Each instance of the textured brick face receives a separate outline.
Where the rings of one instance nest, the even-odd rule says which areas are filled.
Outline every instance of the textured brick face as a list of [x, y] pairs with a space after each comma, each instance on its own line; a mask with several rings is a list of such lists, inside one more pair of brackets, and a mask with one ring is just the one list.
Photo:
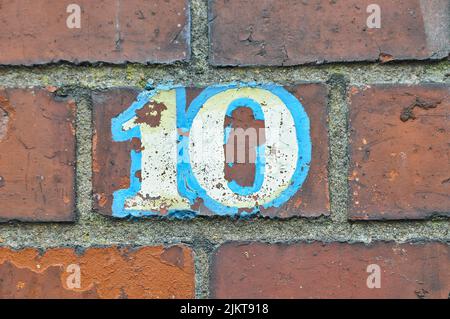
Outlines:
[[90, 248], [80, 254], [73, 249], [65, 248], [49, 249], [40, 254], [36, 249], [26, 249], [18, 251], [14, 251], [7, 248], [0, 248], [0, 298], [104, 298], [108, 299], [127, 298], [192, 298], [194, 294], [194, 275], [192, 255], [191, 250], [183, 246], [166, 247], [145, 247], [136, 249], [111, 247], [101, 248]]
[[[0, 64], [21, 64], [28, 65], [64, 61], [75, 62], [109, 62], [114, 63], [133, 62], [148, 63], [146, 62], [165, 63], [189, 59], [190, 53], [189, 34], [189, 5], [187, 0], [154, 0], [150, 1], [134, 0], [81, 0], [77, 1], [67, 0], [18, 0], [14, 1], [0, 1]], [[69, 18], [69, 26], [74, 26], [73, 14], [78, 13], [70, 8], [70, 4], [77, 4], [81, 8], [80, 27], [69, 28], [66, 23]]]
[[72, 221], [74, 217], [74, 195], [75, 135], [74, 123], [75, 115], [75, 104], [73, 100], [58, 98], [46, 90], [40, 89], [0, 89], [0, 219], [4, 221], [10, 220], [31, 221]]
[[[101, 214], [125, 217], [129, 215], [140, 216], [152, 213], [161, 216], [168, 216], [168, 210], [178, 206], [163, 204], [152, 210], [148, 209], [136, 213], [132, 212], [134, 206], [158, 201], [168, 193], [162, 184], [175, 173], [180, 174], [180, 167], [171, 169], [165, 166], [161, 174], [163, 178], [160, 188], [151, 193], [138, 192], [139, 200], [127, 206], [123, 215], [115, 213], [115, 196], [123, 189], [143, 190], [146, 178], [153, 175], [152, 184], [159, 185], [155, 180], [159, 172], [154, 168], [146, 171], [144, 163], [148, 160], [145, 151], [158, 145], [160, 138], [168, 135], [160, 132], [151, 136], [150, 145], [145, 145], [145, 139], [134, 138], [119, 142], [113, 140], [112, 129], [112, 120], [124, 113], [135, 100], [138, 92], [131, 89], [114, 89], [106, 91], [93, 93], [94, 111], [93, 166], [93, 182], [95, 207]], [[312, 142], [312, 158], [307, 177], [302, 186], [284, 205], [262, 209], [261, 214], [265, 216], [285, 218], [296, 216], [313, 216], [328, 215], [330, 210], [329, 204], [327, 171], [328, 157], [328, 143], [326, 105], [327, 91], [323, 85], [310, 84], [286, 88], [290, 93], [301, 102], [309, 118], [311, 129], [310, 134]], [[224, 162], [221, 175], [228, 181], [235, 180], [241, 185], [252, 185], [255, 179], [255, 164], [235, 164], [231, 166], [226, 165], [225, 158], [219, 160]], [[174, 105], [163, 106], [156, 103], [154, 116], [144, 110], [149, 104], [133, 112], [138, 119], [134, 122], [146, 122], [153, 132], [158, 131], [158, 125], [164, 122], [164, 113], [175, 114]], [[264, 127], [264, 121], [255, 121], [248, 109], [238, 109], [224, 119], [224, 129], [228, 126], [236, 128]], [[188, 210], [200, 215], [213, 215], [218, 212], [208, 207], [200, 198], [192, 204], [187, 203], [181, 210]], [[185, 100], [188, 110], [192, 107], [192, 103], [204, 90], [187, 88]], [[130, 174], [133, 165], [130, 156], [131, 151], [143, 157], [139, 160], [140, 170]], [[213, 188], [223, 187], [223, 183], [216, 183]], [[161, 111], [162, 117], [157, 119], [158, 107]], [[207, 151], [205, 156], [212, 156], [213, 151]], [[186, 131], [180, 135], [188, 136], [192, 134]], [[154, 152], [165, 152], [157, 147]], [[175, 116], [168, 118], [175, 123]], [[246, 159], [248, 160], [249, 151], [247, 147]], [[203, 116], [208, 117], [208, 110], [206, 112]], [[119, 208], [124, 210], [124, 204]], [[134, 186], [139, 181], [140, 185]]]
[[[379, 243], [371, 245], [335, 243], [325, 244], [319, 243], [303, 244], [229, 243], [219, 248], [214, 257], [211, 281], [212, 296], [219, 298], [440, 298], [447, 299], [450, 289], [450, 250], [448, 245], [435, 243], [419, 244], [403, 244]], [[372, 276], [380, 274], [379, 282]]]
[[350, 173], [351, 198], [350, 219], [400, 219], [425, 218], [434, 215], [450, 216], [450, 102], [450, 87], [446, 85], [420, 85], [418, 86], [378, 86], [362, 88], [351, 88], [350, 93], [351, 162]]
[[101, 213], [107, 215], [112, 215], [113, 193], [118, 190], [129, 187], [130, 183], [130, 176], [129, 178], [131, 164], [130, 153], [133, 148], [140, 149], [139, 141], [137, 146], [132, 143], [113, 143], [111, 129], [111, 120], [132, 104], [138, 94], [138, 90], [128, 89], [114, 89], [103, 92], [94, 93], [93, 97], [94, 107], [94, 125], [93, 148], [93, 180], [94, 202], [95, 209]]
[[[447, 56], [449, 52], [449, 28], [450, 14], [447, 0], [422, 1], [418, 0], [382, 0], [378, 1], [366, 0], [346, 0], [330, 1], [314, 0], [308, 1], [288, 0], [282, 1], [260, 0], [211, 0], [210, 5], [210, 16], [211, 62], [216, 65], [291, 65], [326, 62], [390, 60], [440, 58]], [[368, 28], [367, 20], [370, 15], [367, 11], [367, 7], [375, 2], [381, 8], [381, 28]]]

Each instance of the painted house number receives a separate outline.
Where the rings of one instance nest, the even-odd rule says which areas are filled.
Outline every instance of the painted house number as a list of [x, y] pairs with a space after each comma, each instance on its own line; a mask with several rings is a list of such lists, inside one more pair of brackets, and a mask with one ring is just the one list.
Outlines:
[[[312, 148], [311, 143], [309, 118], [300, 102], [284, 88], [276, 85], [233, 84], [224, 86], [214, 86], [206, 88], [188, 105], [186, 105], [186, 89], [181, 87], [160, 87], [152, 91], [144, 91], [128, 109], [112, 120], [112, 135], [114, 141], [122, 142], [137, 138], [141, 141], [142, 151], [131, 150], [130, 188], [114, 192], [113, 215], [117, 217], [159, 215], [162, 210], [172, 213], [191, 211], [191, 206], [200, 199], [211, 212], [220, 215], [242, 215], [243, 208], [247, 212], [256, 213], [262, 208], [279, 207], [298, 191], [305, 180], [310, 166]], [[264, 144], [257, 147], [255, 158], [255, 175], [253, 187], [241, 186], [235, 181], [228, 181], [224, 174], [225, 145], [232, 129], [224, 126], [225, 117], [241, 106], [252, 110], [254, 119], [264, 120]], [[149, 117], [153, 117], [155, 121], [142, 122], [136, 114], [145, 106], [150, 107]], [[134, 176], [139, 170], [141, 174], [140, 180]]]

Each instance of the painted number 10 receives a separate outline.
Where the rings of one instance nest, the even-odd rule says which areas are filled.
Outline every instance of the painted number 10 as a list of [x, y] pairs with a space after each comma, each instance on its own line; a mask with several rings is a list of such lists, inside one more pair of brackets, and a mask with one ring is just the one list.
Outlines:
[[[136, 138], [140, 140], [142, 146], [140, 151], [131, 150], [130, 187], [114, 192], [113, 215], [118, 217], [170, 214], [196, 210], [192, 207], [199, 201], [212, 212], [219, 215], [254, 214], [264, 208], [279, 207], [297, 192], [307, 177], [311, 159], [311, 143], [309, 118], [300, 102], [284, 88], [276, 85], [235, 84], [206, 88], [187, 105], [186, 89], [181, 87], [165, 87], [141, 93], [136, 101], [124, 112], [112, 120], [112, 134], [114, 141], [123, 142]], [[256, 133], [251, 130], [241, 130], [237, 133], [227, 126], [224, 120], [240, 107], [251, 110], [254, 120], [264, 121], [264, 128], [256, 132], [264, 135], [264, 143], [257, 146], [253, 155], [255, 175], [253, 186], [242, 186], [235, 181], [226, 180], [224, 172], [225, 145], [230, 138], [242, 139], [249, 139]], [[140, 171], [140, 178], [134, 176]]]

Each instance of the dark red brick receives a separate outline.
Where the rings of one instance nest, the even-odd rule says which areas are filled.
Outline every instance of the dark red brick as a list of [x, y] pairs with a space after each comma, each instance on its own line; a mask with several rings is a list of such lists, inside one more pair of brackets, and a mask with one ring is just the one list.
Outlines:
[[112, 215], [111, 207], [113, 200], [113, 193], [119, 189], [129, 187], [130, 179], [129, 177], [131, 164], [130, 153], [134, 146], [132, 143], [114, 143], [112, 139], [111, 126], [111, 119], [117, 116], [131, 105], [138, 95], [138, 91], [134, 89], [124, 89], [112, 89], [101, 92], [96, 92], [93, 94], [94, 112], [93, 119], [94, 123], [93, 146], [93, 177], [94, 207], [100, 213], [106, 215]]
[[[314, 0], [303, 1], [297, 0], [274, 1], [268, 0], [210, 0], [210, 29], [211, 53], [210, 59], [212, 64], [221, 66], [228, 65], [274, 65], [274, 66], [329, 62], [364, 61], [418, 60], [443, 58], [448, 56], [450, 48], [449, 37], [449, 29], [450, 14], [447, 0], [424, 1], [418, 0], [381, 0], [377, 1], [367, 0], [338, 0], [334, 1]], [[381, 29], [367, 28], [367, 19], [371, 14], [366, 12], [368, 5], [377, 3], [381, 9]]]
[[[130, 150], [138, 150], [142, 148], [138, 139], [120, 143], [112, 141], [111, 120], [129, 107], [139, 94], [136, 90], [122, 88], [93, 93], [94, 111], [93, 164], [93, 178], [94, 206], [97, 211], [104, 215], [112, 215], [113, 192], [123, 189], [127, 189], [130, 185]], [[330, 208], [328, 190], [328, 145], [327, 122], [327, 91], [325, 86], [317, 84], [304, 84], [287, 88], [293, 95], [299, 99], [309, 116], [311, 125], [312, 153], [312, 159], [308, 176], [301, 188], [288, 202], [278, 208], [262, 209], [261, 214], [268, 217], [286, 218], [297, 216], [315, 217], [330, 214]], [[225, 164], [224, 173], [226, 178], [231, 175], [243, 185], [254, 178], [254, 168], [236, 165], [228, 171]], [[200, 200], [190, 207], [191, 211], [199, 215], [215, 215]], [[188, 88], [186, 93], [187, 105], [201, 93], [201, 89]], [[248, 121], [243, 120], [235, 122], [240, 127], [251, 125]], [[157, 213], [163, 216], [167, 215], [167, 210], [163, 208]], [[143, 178], [138, 171], [138, 178]]]
[[[265, 243], [229, 243], [220, 247], [214, 254], [210, 286], [213, 297], [220, 298], [440, 298], [447, 299], [450, 291], [450, 246], [438, 243], [414, 244], [398, 244], [381, 242], [369, 245], [361, 244], [333, 243], [263, 244]], [[369, 288], [367, 282], [372, 273], [367, 271], [369, 265], [378, 265], [380, 272], [380, 288]], [[372, 283], [372, 276], [368, 282]]]
[[0, 248], [0, 298], [52, 299], [85, 298], [89, 299], [98, 298], [110, 299], [127, 298], [194, 298], [194, 266], [192, 250], [184, 246], [123, 248], [113, 247], [89, 248], [81, 253], [71, 248], [56, 248], [46, 250], [42, 253], [35, 249], [29, 248], [17, 251], [6, 248]]
[[[151, 63], [167, 63], [190, 59], [190, 53], [190, 19], [189, 2], [185, 0], [155, 0], [151, 1], [135, 0], [77, 0], [18, 0], [14, 1], [1, 1], [0, 20], [0, 64], [29, 65], [67, 61], [76, 63], [85, 62], [98, 62], [121, 63], [128, 62]], [[66, 21], [71, 13], [67, 13], [67, 7], [71, 4], [78, 4], [81, 8], [81, 28], [68, 28]]]
[[351, 136], [350, 140], [351, 160], [349, 177], [351, 189], [350, 219], [421, 219], [437, 215], [450, 217], [450, 121], [450, 89], [448, 85], [432, 84], [428, 85], [400, 86], [379, 85], [370, 87], [350, 89], [350, 122]]
[[75, 103], [71, 98], [63, 99], [45, 89], [0, 89], [0, 220], [5, 221], [11, 220], [30, 221], [73, 221], [75, 212], [74, 206], [75, 162]]

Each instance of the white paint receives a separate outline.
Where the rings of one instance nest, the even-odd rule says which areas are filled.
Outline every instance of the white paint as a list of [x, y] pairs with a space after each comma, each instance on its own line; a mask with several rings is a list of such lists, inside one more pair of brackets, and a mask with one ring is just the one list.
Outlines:
[[122, 126], [125, 131], [139, 125], [142, 137], [141, 142], [143, 148], [142, 153], [141, 172], [142, 178], [141, 189], [135, 197], [127, 200], [125, 206], [134, 210], [159, 211], [162, 209], [183, 210], [190, 208], [189, 201], [179, 195], [177, 187], [177, 139], [176, 114], [176, 90], [161, 91], [150, 100], [159, 103], [163, 103], [168, 108], [161, 112], [160, 126], [152, 127], [147, 124], [135, 124], [135, 117]]
[[[229, 207], [250, 208], [267, 203], [275, 199], [290, 185], [291, 179], [295, 171], [298, 158], [298, 147], [294, 120], [289, 110], [279, 97], [266, 90], [257, 88], [241, 88], [237, 89], [231, 89], [218, 94], [209, 99], [200, 110], [193, 122], [190, 134], [189, 154], [193, 172], [199, 183], [209, 196], [218, 202]], [[250, 98], [260, 104], [264, 114], [266, 142], [265, 154], [266, 160], [264, 181], [260, 190], [252, 195], [244, 196], [236, 194], [227, 186], [228, 182], [224, 175], [224, 122], [227, 109], [231, 102], [240, 98]]]

